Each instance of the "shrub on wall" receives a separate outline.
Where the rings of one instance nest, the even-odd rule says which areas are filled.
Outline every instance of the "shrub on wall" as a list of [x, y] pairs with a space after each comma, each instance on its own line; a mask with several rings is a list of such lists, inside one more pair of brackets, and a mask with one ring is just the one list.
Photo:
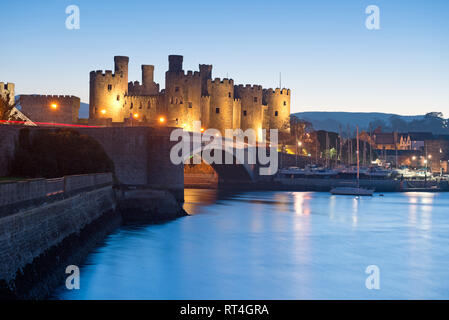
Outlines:
[[52, 130], [46, 129], [30, 132], [30, 129], [23, 128], [20, 132], [15, 154], [10, 166], [10, 175], [31, 178], [54, 178], [69, 175], [97, 173], [110, 172], [114, 172], [113, 163], [99, 143], [91, 137], [70, 129], [62, 129]]

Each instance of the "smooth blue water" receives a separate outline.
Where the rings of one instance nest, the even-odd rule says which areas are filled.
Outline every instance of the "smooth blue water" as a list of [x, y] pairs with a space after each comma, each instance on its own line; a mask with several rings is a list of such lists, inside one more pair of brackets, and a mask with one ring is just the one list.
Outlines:
[[[62, 299], [377, 299], [436, 299], [449, 298], [449, 193], [394, 193], [360, 199], [323, 193], [291, 192], [248, 192], [232, 195], [220, 195], [210, 190], [186, 190], [186, 210], [193, 215], [164, 224], [135, 227], [123, 227], [106, 239], [104, 244], [91, 254], [81, 269], [81, 290], [69, 291], [62, 286], [56, 293], [56, 297]], [[380, 270], [380, 290], [368, 290], [364, 284], [368, 275], [364, 272], [368, 265], [377, 265]]]

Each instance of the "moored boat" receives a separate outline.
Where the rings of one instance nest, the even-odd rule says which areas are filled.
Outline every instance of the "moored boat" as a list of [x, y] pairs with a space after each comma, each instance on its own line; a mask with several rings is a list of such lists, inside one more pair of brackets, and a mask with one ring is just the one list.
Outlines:
[[331, 193], [335, 195], [346, 195], [365, 196], [373, 196], [374, 190], [370, 189], [367, 189], [359, 187], [338, 187], [331, 189]]

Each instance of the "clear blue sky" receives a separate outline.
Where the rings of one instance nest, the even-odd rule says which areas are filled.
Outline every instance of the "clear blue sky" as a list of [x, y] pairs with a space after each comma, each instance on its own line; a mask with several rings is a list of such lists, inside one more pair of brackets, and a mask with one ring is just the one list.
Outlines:
[[[130, 80], [140, 80], [140, 64], [155, 64], [155, 79], [163, 86], [168, 54], [184, 54], [184, 70], [197, 70], [199, 63], [214, 64], [213, 77], [231, 77], [238, 83], [262, 84], [265, 88], [278, 86], [281, 71], [283, 86], [293, 89], [292, 112], [323, 110], [335, 111], [390, 112], [405, 114], [420, 114], [430, 111], [442, 111], [449, 117], [449, 1], [383, 0], [360, 1], [356, 0], [273, 1], [255, 0], [200, 1], [84, 0], [63, 0], [43, 1], [16, 0], [1, 3], [0, 26], [2, 38], [0, 54], [0, 81], [16, 83], [17, 94], [73, 94], [88, 102], [90, 70], [113, 69], [113, 55], [126, 55], [130, 57]], [[72, 4], [78, 5], [81, 11], [81, 30], [73, 31], [65, 29], [65, 7]], [[372, 3], [380, 8], [380, 30], [373, 31], [365, 28], [365, 8]]]

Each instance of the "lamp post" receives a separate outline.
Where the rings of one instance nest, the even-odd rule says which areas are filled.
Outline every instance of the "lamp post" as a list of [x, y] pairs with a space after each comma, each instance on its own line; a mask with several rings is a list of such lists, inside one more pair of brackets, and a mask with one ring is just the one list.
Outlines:
[[[58, 105], [56, 103], [52, 103], [50, 106], [53, 111], [56, 112], [57, 108], [58, 110]], [[53, 127], [55, 127], [55, 114], [54, 113], [52, 118], [53, 120]]]

